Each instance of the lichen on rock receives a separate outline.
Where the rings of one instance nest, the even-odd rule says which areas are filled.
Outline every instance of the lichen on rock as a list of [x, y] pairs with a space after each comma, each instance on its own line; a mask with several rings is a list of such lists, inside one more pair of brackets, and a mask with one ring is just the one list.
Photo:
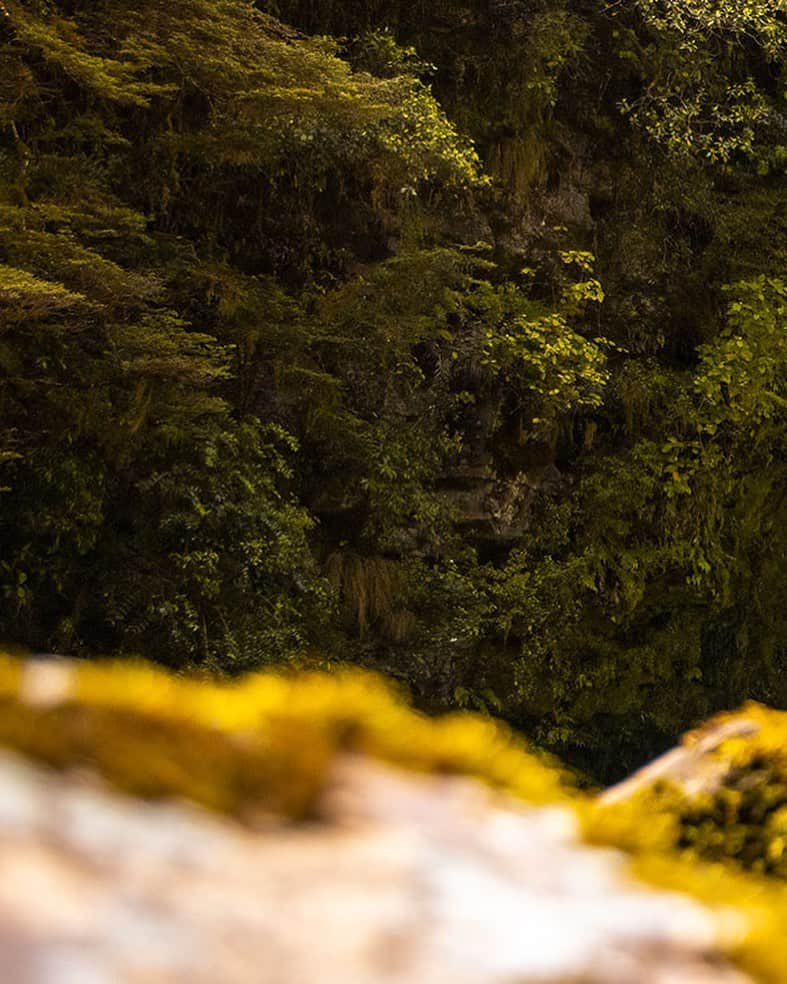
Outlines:
[[787, 714], [750, 702], [737, 712], [721, 714], [685, 736], [679, 746], [585, 806], [586, 836], [595, 842], [624, 848], [632, 854], [636, 873], [655, 884], [673, 887], [710, 902], [729, 904], [746, 913], [750, 929], [737, 957], [761, 980], [787, 981], [782, 945], [787, 938], [787, 861], [784, 856], [787, 833]]
[[680, 746], [606, 793], [600, 799], [601, 809], [639, 810], [667, 818], [660, 828], [666, 846], [702, 860], [732, 862], [745, 870], [787, 879], [787, 713], [775, 711], [751, 702], [738, 712], [720, 715], [684, 737]]
[[[727, 802], [731, 790], [772, 804], [782, 776], [781, 717], [756, 707], [709, 725], [627, 785], [599, 796], [578, 791], [567, 771], [488, 718], [463, 714], [433, 720], [414, 712], [381, 678], [361, 672], [260, 674], [235, 682], [178, 677], [142, 664], [29, 661], [0, 657], [0, 860], [13, 874], [14, 889], [0, 890], [0, 950], [23, 979], [39, 984], [59, 983], [58, 960], [84, 976], [123, 982], [154, 973], [157, 980], [283, 984], [318, 977], [322, 980], [475, 984], [549, 982], [728, 984], [787, 982], [781, 952], [787, 933], [787, 888], [762, 865], [741, 871], [727, 812], [715, 814], [714, 852], [687, 841], [699, 803]], [[765, 832], [746, 843], [767, 843], [779, 815], [764, 812]], [[260, 939], [271, 958], [260, 964]]]
[[6, 658], [0, 661], [0, 743], [55, 768], [90, 767], [116, 788], [144, 797], [179, 797], [237, 817], [263, 813], [296, 818], [310, 816], [333, 761], [342, 753], [357, 752], [416, 770], [471, 775], [536, 804], [560, 800], [571, 793], [571, 776], [531, 750], [507, 728], [475, 715], [456, 714], [432, 721], [407, 707], [381, 678], [356, 671], [294, 675], [269, 673], [250, 676], [239, 682], [222, 683], [178, 677], [143, 664], [23, 663]]

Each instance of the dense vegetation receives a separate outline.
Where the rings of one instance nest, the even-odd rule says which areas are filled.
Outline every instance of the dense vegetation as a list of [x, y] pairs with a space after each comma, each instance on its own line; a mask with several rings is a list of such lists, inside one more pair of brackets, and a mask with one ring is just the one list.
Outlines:
[[563, 753], [579, 754], [598, 774], [621, 771], [711, 711], [751, 695], [786, 707], [787, 377], [786, 11], [777, 0], [441, 0], [431, 2], [300, 0], [253, 4], [243, 0], [0, 0], [0, 634], [38, 648], [72, 652], [139, 652], [168, 664], [233, 672], [270, 663], [356, 661], [406, 681], [423, 707], [472, 706], [497, 712]]

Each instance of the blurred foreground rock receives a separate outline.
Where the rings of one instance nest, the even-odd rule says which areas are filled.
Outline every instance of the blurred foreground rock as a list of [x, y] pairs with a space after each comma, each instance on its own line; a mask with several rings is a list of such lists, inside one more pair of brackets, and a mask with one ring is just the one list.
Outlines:
[[3, 981], [15, 984], [248, 984], [565, 984], [741, 984], [746, 980], [717, 956], [722, 937], [736, 931], [734, 916], [725, 919], [680, 896], [658, 892], [630, 881], [620, 855], [581, 844], [569, 809], [529, 807], [492, 793], [472, 780], [411, 775], [361, 758], [345, 757], [336, 763], [322, 803], [322, 821], [309, 825], [278, 824], [260, 832], [188, 805], [149, 804], [111, 792], [85, 774], [54, 774], [4, 752], [0, 759], [0, 959]]
[[[722, 788], [739, 765], [735, 760], [724, 753], [726, 743], [742, 739], [755, 750], [757, 745], [751, 740], [761, 732], [761, 723], [741, 712], [739, 716], [724, 716], [710, 721], [701, 729], [685, 736], [679, 745], [602, 794], [601, 801], [610, 804], [620, 802], [662, 783], [669, 783], [687, 796], [714, 795]], [[767, 712], [772, 717], [777, 717], [777, 712]]]
[[[719, 864], [766, 879], [771, 886], [787, 887], [787, 714], [752, 702], [734, 712], [721, 714], [684, 736], [679, 746], [597, 798], [601, 822], [616, 823], [619, 835], [621, 819], [627, 816], [634, 842], [638, 840], [635, 825], [643, 826], [649, 816], [655, 830], [655, 817], [664, 821], [661, 848], [701, 862]], [[774, 897], [769, 905], [785, 910], [787, 897], [780, 900]], [[787, 961], [783, 960], [779, 981], [787, 980]], [[779, 932], [782, 951], [787, 931], [787, 921]], [[613, 843], [621, 844], [617, 834]]]

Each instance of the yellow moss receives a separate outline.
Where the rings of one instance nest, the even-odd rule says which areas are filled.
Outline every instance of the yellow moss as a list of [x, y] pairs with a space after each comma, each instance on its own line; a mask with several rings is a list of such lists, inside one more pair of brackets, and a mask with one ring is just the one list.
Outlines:
[[[732, 864], [744, 869], [787, 879], [787, 713], [779, 712], [751, 703], [738, 712], [718, 716], [701, 728], [685, 737], [683, 743], [689, 748], [718, 733], [718, 743], [703, 753], [695, 768], [709, 776], [709, 785], [700, 792], [689, 794], [679, 784], [659, 783], [644, 787], [621, 804], [599, 809], [593, 823], [597, 829], [605, 825], [617, 830], [615, 843], [626, 842], [636, 849], [644, 848], [644, 839], [658, 839], [661, 850], [674, 849], [689, 857]], [[656, 819], [644, 833], [642, 820], [645, 816]]]
[[729, 864], [704, 862], [673, 849], [673, 833], [677, 825], [677, 817], [669, 813], [664, 802], [656, 809], [642, 796], [635, 801], [618, 804], [599, 810], [589, 803], [579, 810], [585, 814], [585, 834], [588, 841], [597, 845], [611, 846], [631, 852], [631, 872], [638, 879], [655, 887], [688, 895], [719, 914], [722, 931], [719, 945], [728, 957], [755, 980], [767, 984], [787, 984], [787, 962], [784, 955], [787, 938], [787, 885], [777, 880], [745, 872]]
[[[784, 858], [787, 839], [787, 714], [749, 703], [740, 711], [719, 716], [683, 739], [684, 746], [693, 747], [715, 732], [723, 738], [703, 756], [698, 766], [712, 778], [704, 792], [688, 795], [679, 783], [661, 781], [641, 787], [622, 801], [586, 801], [580, 808], [587, 840], [593, 843], [614, 846], [630, 852], [634, 874], [651, 884], [690, 894], [707, 905], [736, 913], [742, 928], [727, 944], [731, 956], [756, 979], [777, 984], [787, 983], [787, 961], [783, 955], [787, 939], [787, 865]], [[729, 729], [730, 737], [723, 737], [727, 724], [739, 725]]]
[[[462, 713], [431, 720], [409, 709], [380, 677], [356, 671], [291, 675], [265, 673], [232, 683], [178, 677], [144, 664], [30, 664], [0, 652], [0, 744], [58, 769], [89, 767], [118, 789], [143, 797], [182, 797], [253, 823], [269, 815], [301, 819], [312, 816], [335, 758], [345, 752], [360, 752], [406, 768], [472, 776], [528, 802], [569, 804], [583, 819], [587, 840], [628, 850], [634, 875], [652, 884], [690, 895], [730, 917], [722, 944], [733, 959], [758, 980], [772, 984], [787, 984], [783, 947], [787, 936], [787, 884], [718, 864], [702, 863], [677, 851], [685, 802], [678, 789], [661, 786], [606, 807], [575, 792], [564, 770], [530, 750], [507, 729], [486, 718]], [[779, 737], [787, 717], [747, 707], [761, 725], [760, 737], [724, 743], [718, 752], [745, 766], [762, 756], [783, 764], [786, 755]]]
[[670, 854], [645, 853], [635, 857], [632, 863], [633, 874], [656, 887], [689, 894], [709, 907], [728, 915], [724, 946], [729, 958], [754, 979], [765, 984], [784, 984], [787, 980], [787, 963], [785, 959], [785, 943], [787, 939], [787, 887], [778, 882], [742, 873], [720, 864], [698, 864]]
[[343, 752], [358, 752], [413, 769], [474, 776], [512, 794], [540, 804], [568, 796], [568, 778], [524, 747], [508, 730], [485, 719], [463, 714], [432, 720], [409, 709], [379, 677], [357, 671], [291, 676], [266, 673], [231, 684], [180, 678], [143, 664], [26, 665], [0, 656], [0, 743], [57, 768], [88, 765], [117, 787], [141, 796], [178, 796], [243, 817], [265, 812], [300, 818], [311, 814], [335, 757]]

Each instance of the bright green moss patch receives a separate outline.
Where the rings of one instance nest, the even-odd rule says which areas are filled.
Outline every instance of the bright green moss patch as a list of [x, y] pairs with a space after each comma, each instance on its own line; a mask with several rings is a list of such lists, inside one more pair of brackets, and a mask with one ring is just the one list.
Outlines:
[[407, 708], [379, 678], [358, 672], [288, 676], [262, 673], [232, 685], [179, 678], [144, 665], [29, 665], [4, 657], [0, 661], [0, 743], [56, 768], [90, 767], [123, 791], [146, 797], [182, 797], [220, 811], [246, 818], [265, 813], [301, 818], [311, 814], [335, 758], [343, 752], [358, 752], [416, 770], [475, 776], [500, 789], [535, 803], [547, 803], [567, 796], [568, 778], [532, 753], [506, 729], [483, 718], [459, 714], [432, 721]]

